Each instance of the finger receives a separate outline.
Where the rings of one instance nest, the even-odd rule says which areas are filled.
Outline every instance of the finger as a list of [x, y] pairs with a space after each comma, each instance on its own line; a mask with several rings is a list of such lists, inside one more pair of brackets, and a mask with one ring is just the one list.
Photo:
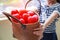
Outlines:
[[39, 40], [41, 40], [43, 37], [43, 35], [36, 35], [39, 36]]
[[37, 31], [32, 33], [40, 37], [38, 38], [41, 39], [43, 38], [43, 32]]
[[33, 32], [33, 34], [38, 35], [38, 36], [43, 35], [43, 32], [41, 31], [37, 31]]
[[40, 28], [44, 26], [42, 25], [39, 26]]
[[40, 40], [44, 37], [42, 36], [40, 36]]
[[43, 27], [38, 26], [40, 27], [33, 30], [39, 30]]
[[40, 30], [41, 27], [42, 29], [43, 24], [42, 26], [40, 23], [39, 28], [33, 29], [36, 30]]
[[43, 28], [44, 27], [39, 27], [41, 28], [37, 28], [33, 30], [37, 31], [41, 30], [42, 32]]

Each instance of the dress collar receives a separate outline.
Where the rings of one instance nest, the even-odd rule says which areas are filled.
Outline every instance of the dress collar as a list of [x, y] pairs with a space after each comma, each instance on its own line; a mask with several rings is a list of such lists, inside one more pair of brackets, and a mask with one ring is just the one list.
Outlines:
[[56, 3], [50, 6], [44, 5], [47, 7], [55, 7], [59, 5], [59, 3]]

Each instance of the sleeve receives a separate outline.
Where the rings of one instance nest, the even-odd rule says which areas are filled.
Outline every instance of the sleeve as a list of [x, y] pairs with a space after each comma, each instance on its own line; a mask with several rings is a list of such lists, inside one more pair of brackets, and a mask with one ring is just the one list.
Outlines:
[[57, 6], [53, 12], [57, 13], [59, 16], [57, 17], [60, 17], [60, 4], [58, 7]]

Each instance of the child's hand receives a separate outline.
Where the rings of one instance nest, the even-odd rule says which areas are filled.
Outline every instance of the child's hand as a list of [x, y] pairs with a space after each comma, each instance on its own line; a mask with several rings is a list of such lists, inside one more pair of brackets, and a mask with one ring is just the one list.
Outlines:
[[41, 37], [40, 38], [41, 40], [43, 37], [43, 33], [45, 28], [43, 28], [43, 25], [40, 25], [40, 28], [38, 28], [34, 29], [33, 35], [34, 34]]

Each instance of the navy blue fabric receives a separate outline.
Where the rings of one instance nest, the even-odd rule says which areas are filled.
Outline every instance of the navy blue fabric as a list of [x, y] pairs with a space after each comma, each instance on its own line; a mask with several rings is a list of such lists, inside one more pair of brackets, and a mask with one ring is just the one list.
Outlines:
[[43, 33], [43, 38], [40, 40], [58, 40], [57, 37], [56, 33]]
[[[59, 18], [60, 16], [60, 4], [59, 3], [55, 3], [55, 4], [51, 6], [47, 6], [47, 5], [41, 7], [40, 19], [40, 23], [45, 23], [45, 22], [51, 15], [55, 10], [55, 12], [58, 11], [57, 13], [59, 14]], [[49, 26], [48, 24], [48, 26], [45, 30], [44, 32], [47, 33], [52, 33], [56, 32], [56, 23], [58, 20], [58, 18], [55, 18]]]

